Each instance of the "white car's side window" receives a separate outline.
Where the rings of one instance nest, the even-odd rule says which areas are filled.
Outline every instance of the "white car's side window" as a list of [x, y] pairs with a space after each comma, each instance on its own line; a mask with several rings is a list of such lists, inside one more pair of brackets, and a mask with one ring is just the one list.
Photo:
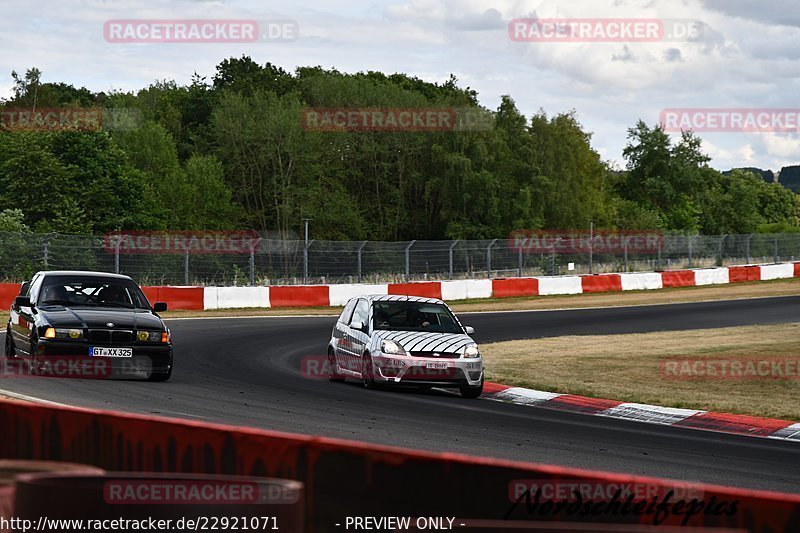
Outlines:
[[367, 324], [368, 315], [369, 307], [366, 301], [360, 299], [357, 304], [351, 321], [350, 322], [351, 324], [357, 321], [361, 322], [363, 324]]

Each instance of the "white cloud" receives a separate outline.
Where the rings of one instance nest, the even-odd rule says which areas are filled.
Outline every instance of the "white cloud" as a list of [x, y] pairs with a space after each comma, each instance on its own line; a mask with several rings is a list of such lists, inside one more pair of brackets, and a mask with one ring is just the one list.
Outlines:
[[[495, 0], [490, 4], [477, 0], [348, 0], [343, 2], [254, 0], [49, 0], [35, 4], [21, 0], [6, 1], [0, 27], [0, 95], [10, 93], [10, 72], [36, 66], [43, 71], [45, 81], [62, 81], [96, 90], [143, 88], [157, 79], [173, 79], [186, 84], [195, 71], [210, 78], [221, 60], [246, 54], [261, 63], [272, 62], [290, 70], [298, 66], [318, 65], [350, 72], [370, 70], [407, 73], [431, 81], [442, 81], [454, 72], [464, 84], [478, 91], [483, 104], [494, 110], [502, 94], [511, 94], [527, 116], [542, 108], [551, 114], [575, 109], [586, 128], [594, 133], [593, 143], [606, 159], [619, 162], [628, 129], [640, 119], [656, 124], [662, 109], [686, 107], [753, 107], [798, 108], [800, 53], [800, 5], [794, 0], [763, 2], [737, 0]], [[300, 38], [295, 42], [203, 45], [118, 45], [103, 41], [102, 22], [112, 18], [214, 18], [295, 19], [300, 27]], [[651, 43], [522, 43], [510, 41], [506, 26], [512, 18], [533, 16], [591, 18], [652, 18], [703, 22], [702, 33], [691, 40]], [[776, 167], [800, 162], [798, 136], [797, 135], [701, 134], [717, 168], [740, 166]]]

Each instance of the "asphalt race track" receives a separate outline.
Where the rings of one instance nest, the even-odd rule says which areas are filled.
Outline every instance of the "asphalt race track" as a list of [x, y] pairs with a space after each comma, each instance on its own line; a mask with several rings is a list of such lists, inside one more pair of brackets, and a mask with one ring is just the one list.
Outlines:
[[[390, 391], [366, 391], [357, 383], [337, 383], [303, 377], [300, 370], [303, 356], [324, 356], [334, 317], [276, 317], [268, 318], [169, 320], [176, 345], [176, 370], [171, 382], [95, 381], [46, 378], [1, 380], [0, 389], [60, 403], [327, 436], [445, 452], [454, 452], [754, 488], [800, 493], [800, 445], [796, 443], [629, 422], [480, 400], [467, 400], [444, 392]], [[461, 314], [463, 323], [475, 326], [478, 342], [572, 334], [621, 333], [796, 322], [800, 316], [800, 296], [736, 301], [587, 310]]]

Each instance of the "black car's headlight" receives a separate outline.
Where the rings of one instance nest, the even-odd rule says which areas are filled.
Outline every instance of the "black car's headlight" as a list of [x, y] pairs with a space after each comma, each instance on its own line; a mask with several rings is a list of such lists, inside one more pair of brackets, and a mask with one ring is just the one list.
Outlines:
[[153, 342], [168, 343], [170, 339], [169, 333], [165, 331], [156, 331], [138, 330], [136, 333], [136, 339], [141, 342]]
[[51, 339], [59, 339], [80, 340], [84, 340], [84, 333], [82, 329], [74, 328], [56, 328], [48, 327], [45, 331], [44, 338]]

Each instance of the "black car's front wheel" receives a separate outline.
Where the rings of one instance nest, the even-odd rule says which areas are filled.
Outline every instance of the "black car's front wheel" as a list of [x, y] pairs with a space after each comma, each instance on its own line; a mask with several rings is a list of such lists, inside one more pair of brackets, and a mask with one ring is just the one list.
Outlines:
[[172, 364], [166, 372], [160, 372], [156, 373], [156, 372], [151, 373], [147, 380], [151, 382], [163, 382], [167, 381], [171, 378], [172, 372]]
[[7, 330], [5, 340], [4, 357], [8, 359], [14, 359], [16, 356], [16, 350], [12, 336], [10, 330]]

